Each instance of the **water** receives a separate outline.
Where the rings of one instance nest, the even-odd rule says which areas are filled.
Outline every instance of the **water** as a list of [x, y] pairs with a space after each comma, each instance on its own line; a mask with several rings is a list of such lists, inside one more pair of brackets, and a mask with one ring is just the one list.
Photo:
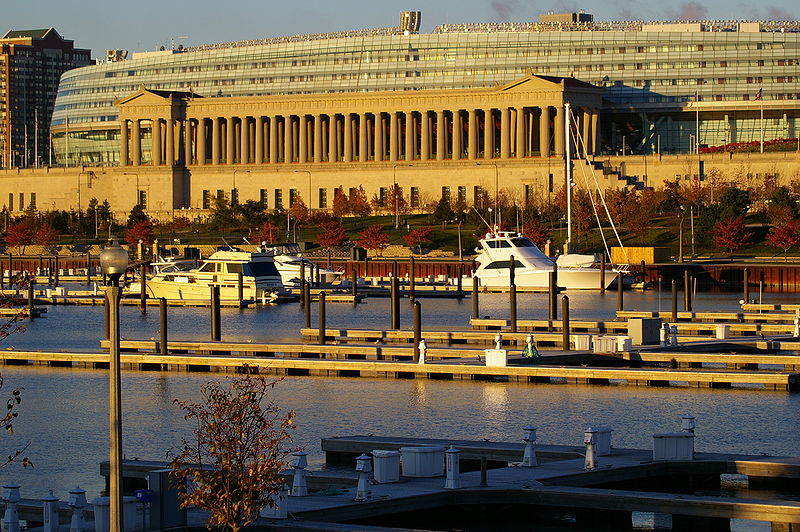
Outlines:
[[[515, 441], [521, 439], [521, 428], [529, 423], [537, 424], [540, 443], [581, 445], [583, 428], [588, 424], [613, 427], [615, 447], [651, 448], [653, 433], [677, 430], [682, 413], [690, 412], [698, 417], [697, 450], [794, 456], [800, 429], [800, 395], [742, 389], [714, 390], [699, 388], [600, 387], [454, 381], [311, 378], [286, 378], [276, 389], [275, 400], [283, 408], [296, 410], [295, 445], [309, 451], [312, 466], [320, 466], [324, 459], [318, 443], [326, 436], [365, 434]], [[21, 386], [26, 389], [14, 435], [0, 435], [0, 454], [30, 441], [26, 454], [35, 463], [32, 470], [13, 465], [0, 469], [0, 481], [15, 480], [23, 486], [23, 497], [40, 497], [52, 488], [60, 496], [78, 484], [95, 497], [103, 487], [98, 464], [108, 456], [107, 373], [94, 370], [4, 366], [5, 390]], [[164, 460], [168, 449], [176, 446], [191, 432], [172, 400], [199, 400], [199, 385], [222, 375], [124, 371], [123, 376], [123, 440], [127, 458]], [[50, 307], [46, 318], [32, 321], [27, 332], [5, 339], [6, 348], [53, 350], [97, 350], [102, 329], [103, 307]], [[223, 310], [223, 339], [262, 341], [296, 337], [304, 315], [298, 304], [262, 308]], [[359, 306], [329, 304], [328, 327], [385, 327], [388, 321], [389, 300], [374, 298]], [[466, 326], [471, 300], [422, 300], [423, 322], [431, 330]], [[208, 339], [209, 310], [201, 308], [170, 308], [170, 337], [176, 339]], [[601, 319], [611, 317], [616, 306], [616, 294], [570, 294], [574, 319]], [[151, 307], [145, 317], [134, 307], [122, 307], [122, 337], [142, 339], [158, 336], [158, 311]], [[696, 310], [735, 310], [739, 294], [697, 294]], [[547, 312], [547, 294], [520, 294], [520, 318], [544, 318]], [[626, 310], [657, 310], [658, 293], [626, 292]], [[507, 317], [507, 295], [481, 295], [481, 315]], [[403, 325], [411, 322], [410, 304], [403, 302]], [[794, 302], [797, 298], [771, 296], [767, 302]], [[663, 310], [669, 307], [669, 294], [662, 295]]]

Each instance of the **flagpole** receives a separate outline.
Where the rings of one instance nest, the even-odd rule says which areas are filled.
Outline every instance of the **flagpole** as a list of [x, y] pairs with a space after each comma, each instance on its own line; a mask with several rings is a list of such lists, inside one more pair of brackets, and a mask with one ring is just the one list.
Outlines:
[[760, 100], [759, 99], [760, 105], [760, 153], [764, 154], [764, 127], [763, 104], [763, 94]]

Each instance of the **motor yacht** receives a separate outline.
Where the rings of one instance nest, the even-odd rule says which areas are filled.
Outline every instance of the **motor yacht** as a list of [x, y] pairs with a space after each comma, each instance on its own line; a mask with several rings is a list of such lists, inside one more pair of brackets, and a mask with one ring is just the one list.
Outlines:
[[[519, 288], [538, 290], [546, 290], [549, 286], [549, 273], [554, 271], [554, 262], [543, 253], [527, 238], [515, 232], [498, 231], [489, 233], [479, 241], [476, 260], [480, 264], [473, 276], [478, 278], [481, 286], [491, 288], [507, 288], [510, 284], [510, 261], [513, 255], [515, 284]], [[605, 289], [616, 279], [617, 274], [615, 270], [602, 270], [592, 267], [577, 266], [557, 269], [557, 286], [567, 289], [599, 290], [602, 277]]]
[[344, 272], [334, 271], [317, 265], [301, 254], [299, 245], [291, 243], [271, 246], [262, 246], [262, 250], [272, 255], [276, 267], [282, 279], [284, 286], [289, 287], [299, 284], [302, 274], [300, 270], [304, 270], [305, 279], [310, 283], [316, 283], [318, 270], [319, 274], [319, 281], [323, 284], [330, 284], [340, 279]]

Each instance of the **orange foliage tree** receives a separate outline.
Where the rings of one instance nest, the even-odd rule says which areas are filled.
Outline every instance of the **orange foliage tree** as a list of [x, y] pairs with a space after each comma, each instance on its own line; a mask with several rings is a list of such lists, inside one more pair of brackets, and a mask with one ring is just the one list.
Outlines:
[[350, 207], [348, 197], [345, 193], [343, 188], [344, 187], [340, 186], [334, 190], [334, 196], [332, 206], [333, 216], [340, 217], [344, 216], [350, 212]]
[[432, 228], [420, 228], [411, 230], [408, 234], [401, 237], [412, 250], [415, 246], [419, 248], [417, 252], [421, 254], [421, 244], [425, 242], [429, 242], [432, 231]]
[[147, 245], [152, 244], [155, 238], [155, 228], [153, 222], [148, 218], [135, 223], [125, 232], [125, 241], [130, 246], [136, 246], [140, 240]]
[[273, 244], [278, 240], [279, 230], [277, 226], [271, 221], [267, 221], [256, 230], [249, 234], [248, 239], [250, 242], [258, 244], [265, 242], [269, 244]]
[[22, 253], [24, 253], [25, 246], [29, 245], [33, 242], [34, 232], [33, 228], [29, 221], [23, 220], [24, 221], [17, 222], [9, 226], [5, 238], [6, 245], [10, 247], [22, 247]]
[[369, 250], [375, 250], [380, 255], [382, 255], [383, 251], [389, 244], [389, 237], [383, 231], [382, 226], [376, 224], [370, 226], [359, 232], [360, 237], [357, 241], [358, 245]]
[[321, 222], [318, 226], [323, 230], [317, 234], [315, 240], [320, 246], [328, 248], [337, 247], [342, 245], [348, 242], [349, 238], [342, 224], [337, 220]]
[[529, 238], [535, 245], [543, 250], [547, 240], [551, 240], [551, 231], [549, 227], [544, 224], [538, 218], [534, 218], [523, 224], [523, 235]]
[[34, 236], [34, 242], [39, 245], [47, 247], [53, 246], [54, 244], [58, 243], [60, 236], [59, 232], [51, 226], [47, 224], [42, 224], [37, 230]]
[[213, 381], [201, 386], [203, 402], [196, 403], [174, 400], [175, 404], [184, 411], [185, 419], [195, 424], [192, 441], [183, 439], [181, 451], [171, 461], [171, 477], [176, 484], [182, 486], [189, 480], [197, 485], [194, 491], [181, 490], [179, 494], [183, 508], [193, 504], [209, 512], [207, 528], [218, 527], [226, 531], [235, 532], [258, 518], [261, 510], [268, 506], [274, 507], [274, 502], [286, 483], [280, 472], [286, 467], [294, 412], [282, 413], [269, 396], [277, 382], [260, 375], [248, 375], [228, 379], [224, 382]]
[[800, 221], [796, 220], [792, 220], [781, 225], [776, 226], [771, 229], [766, 238], [766, 244], [783, 250], [785, 257], [788, 260], [787, 254], [790, 247], [800, 245]]
[[710, 232], [715, 246], [719, 248], [728, 249], [730, 253], [737, 249], [742, 248], [752, 235], [746, 228], [743, 217], [737, 217], [717, 222]]

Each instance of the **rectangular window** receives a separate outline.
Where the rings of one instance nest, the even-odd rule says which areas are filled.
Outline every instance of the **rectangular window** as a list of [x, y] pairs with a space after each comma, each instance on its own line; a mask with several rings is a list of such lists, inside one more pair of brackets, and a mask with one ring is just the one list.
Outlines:
[[24, 193], [19, 193], [19, 200], [18, 207], [19, 205], [19, 210], [24, 210], [25, 203], [24, 202]]
[[274, 192], [274, 201], [275, 209], [282, 209], [283, 207], [283, 196], [282, 189], [275, 189]]
[[410, 205], [412, 209], [419, 208], [420, 206], [420, 202], [419, 187], [411, 187]]
[[207, 210], [211, 208], [211, 200], [210, 191], [208, 190], [203, 190], [202, 193], [202, 209], [203, 209]]
[[327, 189], [325, 188], [319, 188], [318, 195], [318, 206], [322, 209], [327, 208]]
[[292, 188], [290, 189], [289, 190], [289, 207], [292, 208], [295, 204], [297, 197], [297, 190]]
[[527, 207], [531, 205], [534, 199], [533, 194], [533, 187], [530, 185], [526, 184], [524, 187], [524, 197], [525, 207]]
[[8, 197], [8, 210], [10, 211], [14, 211], [14, 194], [9, 192]]
[[448, 186], [442, 186], [442, 192], [441, 197], [448, 202], [450, 202], [451, 198], [451, 194], [450, 187]]
[[238, 189], [232, 189], [230, 195], [230, 201], [231, 205], [238, 205], [239, 201], [239, 193]]
[[139, 190], [138, 193], [138, 203], [142, 208], [143, 209], [147, 209], [147, 195], [146, 190]]
[[476, 184], [473, 188], [473, 203], [476, 207], [478, 206], [483, 207], [481, 203], [482, 203], [482, 187]]
[[383, 209], [386, 205], [387, 193], [387, 189], [384, 187], [380, 187], [379, 191], [378, 200], [378, 206]]
[[265, 210], [268, 206], [268, 196], [267, 189], [260, 189], [259, 194], [259, 200], [262, 206]]
[[467, 193], [466, 186], [458, 186], [457, 194], [458, 194], [457, 200], [459, 204], [464, 205], [466, 205], [467, 197]]
[[225, 195], [224, 190], [220, 189], [217, 189], [216, 194], [216, 199], [221, 202], [223, 202], [225, 199]]
[[32, 209], [36, 209], [36, 193], [33, 193], [33, 191], [30, 195], [30, 206]]

